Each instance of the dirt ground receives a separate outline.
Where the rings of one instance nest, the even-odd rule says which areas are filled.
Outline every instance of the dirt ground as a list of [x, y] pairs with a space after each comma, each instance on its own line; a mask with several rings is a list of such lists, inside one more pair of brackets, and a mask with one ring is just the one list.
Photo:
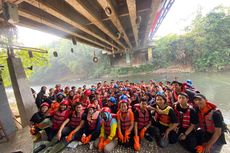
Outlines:
[[[21, 129], [14, 135], [11, 136], [9, 141], [6, 143], [1, 143], [0, 146], [0, 153], [10, 153], [21, 150], [24, 153], [32, 153], [33, 144], [32, 139], [32, 138], [29, 132], [29, 128], [27, 127], [28, 128]], [[142, 143], [141, 153], [153, 153], [151, 152], [158, 153], [176, 153], [174, 152], [181, 153], [187, 153], [179, 144], [169, 145], [168, 147], [163, 149], [158, 147], [154, 141], [151, 143], [146, 140], [144, 140], [140, 143]], [[95, 153], [98, 151], [94, 148], [93, 150], [89, 150], [89, 146], [87, 145], [81, 145], [83, 146], [78, 146], [77, 149], [71, 151], [65, 150], [61, 153], [86, 153]], [[114, 150], [113, 153], [129, 153], [134, 152], [134, 150], [129, 148], [125, 148], [121, 146], [117, 146]], [[228, 144], [223, 146], [220, 152], [219, 150], [218, 153], [229, 153], [230, 151], [230, 137], [226, 135], [226, 138], [228, 142]], [[35, 147], [39, 145], [38, 142]]]

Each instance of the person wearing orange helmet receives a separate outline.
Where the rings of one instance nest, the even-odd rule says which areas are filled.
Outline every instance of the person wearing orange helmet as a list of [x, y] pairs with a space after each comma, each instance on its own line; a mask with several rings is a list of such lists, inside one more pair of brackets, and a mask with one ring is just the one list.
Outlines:
[[84, 144], [89, 144], [89, 149], [93, 149], [93, 144], [97, 137], [98, 138], [100, 134], [100, 124], [101, 118], [99, 114], [100, 114], [99, 110], [98, 112], [95, 105], [93, 104], [89, 104], [87, 109], [86, 112], [87, 118], [83, 128], [83, 134], [81, 138], [81, 142]]
[[126, 146], [126, 147], [130, 147], [133, 146], [133, 137], [134, 119], [134, 115], [131, 109], [129, 109], [129, 105], [127, 100], [124, 99], [119, 102], [119, 111], [117, 113], [118, 129], [117, 134], [118, 132], [119, 143]]
[[109, 153], [117, 146], [118, 142], [116, 138], [117, 123], [116, 119], [112, 117], [110, 108], [108, 107], [103, 107], [101, 112], [100, 115], [102, 119], [101, 122], [101, 130], [100, 135], [98, 139], [97, 138], [94, 144], [96, 148], [97, 147], [99, 152], [105, 151], [103, 152], [108, 153]]

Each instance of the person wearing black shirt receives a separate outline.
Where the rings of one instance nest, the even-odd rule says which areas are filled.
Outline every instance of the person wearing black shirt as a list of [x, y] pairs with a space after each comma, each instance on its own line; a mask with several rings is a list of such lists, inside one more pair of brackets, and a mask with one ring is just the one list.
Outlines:
[[[84, 113], [84, 111], [82, 108], [82, 104], [80, 103], [76, 103], [75, 108], [75, 109], [72, 113], [62, 124], [57, 134], [57, 139], [59, 142], [48, 152], [51, 153], [56, 153], [60, 151], [64, 148], [73, 140], [81, 141], [80, 140], [83, 133], [83, 128], [84, 124], [87, 119], [86, 113]], [[56, 142], [52, 140], [51, 142], [46, 148], [54, 145], [57, 141]]]
[[172, 91], [173, 89], [172, 94], [172, 102], [174, 103], [178, 101], [178, 95], [180, 92], [184, 92], [188, 95], [189, 101], [187, 102], [193, 104], [193, 99], [195, 94], [196, 93], [190, 90], [186, 89], [185, 88], [181, 82], [177, 81], [174, 81], [170, 84], [172, 84]]
[[224, 133], [227, 128], [226, 129], [226, 125], [224, 122], [223, 117], [221, 112], [217, 107], [217, 106], [207, 100], [205, 96], [199, 93], [195, 95], [194, 100], [195, 104], [198, 106], [196, 110], [198, 115], [199, 121], [199, 128], [197, 131], [197, 139], [198, 145], [202, 145], [204, 152], [204, 153], [208, 153], [212, 152], [217, 149], [218, 150], [224, 144], [226, 144]]
[[178, 103], [177, 101], [174, 105], [174, 110], [176, 113], [179, 121], [178, 132], [179, 139], [182, 145], [188, 150], [192, 152], [195, 152], [195, 148], [197, 145], [197, 143], [195, 135], [195, 128], [198, 122], [198, 117], [194, 109], [188, 103], [188, 99], [189, 101], [188, 95], [185, 93], [182, 92], [178, 94]]
[[156, 140], [158, 145], [163, 148], [167, 146], [169, 144], [167, 143], [173, 144], [177, 142], [178, 141], [178, 137], [176, 132], [173, 130], [179, 125], [177, 117], [172, 107], [168, 106], [167, 104], [167, 100], [164, 94], [156, 94], [155, 98], [156, 100], [156, 106], [155, 108], [150, 106], [148, 108], [151, 110], [155, 111], [154, 119], [153, 123]]
[[32, 135], [36, 135], [35, 136], [34, 142], [35, 141], [41, 137], [41, 135], [39, 131], [44, 130], [46, 131], [46, 135], [47, 134], [49, 133], [51, 128], [48, 126], [51, 126], [51, 123], [49, 114], [48, 110], [50, 106], [47, 102], [45, 102], [41, 104], [40, 107], [39, 111], [34, 114], [33, 115], [30, 120], [31, 125], [30, 132]]

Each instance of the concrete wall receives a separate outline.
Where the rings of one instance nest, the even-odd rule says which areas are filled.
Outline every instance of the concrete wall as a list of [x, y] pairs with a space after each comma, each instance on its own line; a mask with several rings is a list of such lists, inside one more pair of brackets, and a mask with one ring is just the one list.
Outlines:
[[111, 54], [110, 58], [111, 62], [111, 66], [133, 66], [149, 63], [149, 59], [150, 60], [152, 59], [149, 57], [153, 55], [148, 55], [148, 53], [147, 49], [143, 51], [136, 51], [132, 53], [131, 54], [130, 59], [131, 57], [130, 63], [131, 61], [130, 65], [129, 62], [128, 64], [126, 60], [126, 56], [124, 53], [121, 57], [120, 54], [115, 55], [115, 56], [114, 58]]
[[4, 86], [3, 82], [1, 78], [1, 75], [0, 78], [0, 121], [7, 135], [11, 135], [11, 134], [15, 133], [16, 129], [16, 127], [15, 123], [13, 119], [12, 113], [9, 105], [7, 97]]

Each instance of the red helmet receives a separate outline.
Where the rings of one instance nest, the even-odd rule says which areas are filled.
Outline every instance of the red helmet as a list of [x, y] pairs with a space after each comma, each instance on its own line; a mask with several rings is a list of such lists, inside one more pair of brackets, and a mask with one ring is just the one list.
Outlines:
[[96, 105], [94, 104], [90, 104], [89, 103], [88, 108], [92, 108], [96, 109]]
[[121, 103], [127, 103], [129, 102], [125, 99], [124, 99], [119, 102]]
[[59, 104], [62, 105], [69, 105], [69, 101], [68, 100], [64, 100]]
[[111, 113], [111, 111], [109, 107], [103, 107], [102, 110], [102, 112], [106, 112]]
[[49, 103], [45, 102], [41, 104], [40, 107], [46, 106], [49, 107], [50, 106]]
[[90, 96], [91, 95], [91, 91], [92, 90], [89, 89], [85, 90], [84, 95], [86, 96]]

